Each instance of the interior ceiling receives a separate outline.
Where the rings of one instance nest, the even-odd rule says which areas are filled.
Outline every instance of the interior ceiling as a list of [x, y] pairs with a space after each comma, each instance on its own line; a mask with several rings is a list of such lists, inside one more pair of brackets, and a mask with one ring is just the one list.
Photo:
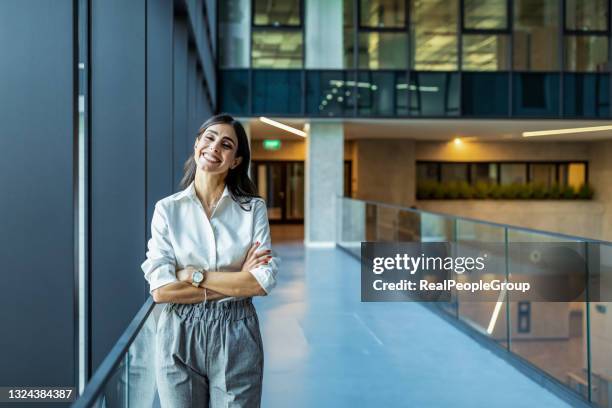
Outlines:
[[[558, 135], [531, 137], [525, 138], [520, 135], [525, 131], [549, 130], [610, 125], [610, 121], [576, 120], [478, 120], [454, 119], [387, 119], [381, 120], [371, 119], [365, 120], [343, 119], [345, 139], [349, 140], [360, 139], [389, 139], [402, 138], [418, 140], [447, 141], [458, 137], [467, 138], [471, 141], [513, 141], [534, 142], [557, 141], [590, 141], [612, 139], [612, 131], [603, 131]], [[252, 136], [254, 140], [266, 139], [303, 140], [303, 138], [286, 131], [264, 123], [257, 119], [246, 119], [250, 126]], [[271, 118], [289, 126], [302, 130], [305, 124], [314, 120]]]

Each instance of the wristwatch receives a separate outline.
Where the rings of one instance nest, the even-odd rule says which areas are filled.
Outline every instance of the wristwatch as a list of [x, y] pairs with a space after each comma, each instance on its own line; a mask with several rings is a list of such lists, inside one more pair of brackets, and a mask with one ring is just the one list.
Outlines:
[[192, 285], [195, 287], [199, 287], [200, 285], [204, 280], [204, 270], [203, 270], [197, 269], [199, 270], [195, 270], [192, 275]]

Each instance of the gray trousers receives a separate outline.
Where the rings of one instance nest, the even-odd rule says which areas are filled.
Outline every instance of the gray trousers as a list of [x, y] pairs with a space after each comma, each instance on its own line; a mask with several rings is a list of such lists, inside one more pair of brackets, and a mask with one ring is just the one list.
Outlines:
[[183, 304], [166, 304], [158, 322], [156, 337], [156, 375], [160, 401], [162, 408], [219, 407], [260, 407], [263, 371], [263, 349], [257, 314], [250, 298], [240, 300], [223, 302], [205, 302], [191, 305]]

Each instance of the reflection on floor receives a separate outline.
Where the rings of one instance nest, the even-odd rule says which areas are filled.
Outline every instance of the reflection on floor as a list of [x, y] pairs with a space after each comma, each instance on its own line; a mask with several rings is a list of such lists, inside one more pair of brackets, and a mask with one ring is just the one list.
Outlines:
[[355, 259], [336, 249], [304, 249], [300, 243], [279, 243], [274, 246], [282, 259], [278, 286], [270, 296], [256, 299], [265, 346], [264, 407], [486, 407], [565, 407], [565, 403], [461, 332], [416, 303], [360, 303], [360, 265]]
[[304, 224], [271, 224], [271, 237], [273, 245], [281, 243], [292, 242], [303, 242], [304, 238]]

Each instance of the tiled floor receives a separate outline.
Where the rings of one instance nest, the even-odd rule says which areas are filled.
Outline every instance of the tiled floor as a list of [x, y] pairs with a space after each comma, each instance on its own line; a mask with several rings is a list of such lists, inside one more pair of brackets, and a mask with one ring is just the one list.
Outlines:
[[359, 265], [355, 259], [336, 249], [304, 249], [299, 240], [284, 242], [272, 240], [282, 260], [278, 286], [270, 296], [256, 299], [266, 351], [263, 407], [471, 407], [565, 407], [565, 403], [458, 330], [416, 303], [361, 303]]

